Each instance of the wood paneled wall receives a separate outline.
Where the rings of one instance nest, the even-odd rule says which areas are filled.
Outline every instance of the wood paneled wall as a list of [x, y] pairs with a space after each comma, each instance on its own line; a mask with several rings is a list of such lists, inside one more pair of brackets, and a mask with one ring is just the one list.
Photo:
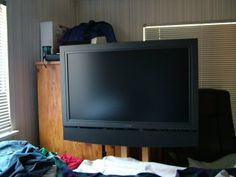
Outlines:
[[25, 139], [36, 145], [38, 144], [38, 125], [37, 97], [36, 80], [35, 61], [40, 60], [40, 33], [39, 29], [40, 25], [40, 21], [52, 20], [72, 27], [75, 23], [75, 0], [7, 0], [8, 20], [9, 51], [10, 84], [11, 110], [14, 125], [20, 132], [16, 138], [19, 139]]
[[145, 24], [162, 24], [185, 23], [197, 22], [220, 21], [236, 20], [236, 0], [143, 0], [7, 0], [8, 11], [9, 37], [9, 56], [10, 78], [11, 106], [12, 117], [15, 119], [15, 127], [21, 131], [17, 139], [26, 139], [35, 144], [39, 143], [38, 142], [37, 107], [36, 84], [35, 66], [34, 65], [35, 61], [39, 60], [40, 50], [39, 21], [52, 20], [68, 26], [72, 26], [81, 22], [86, 22], [92, 19], [97, 21], [102, 20], [106, 21], [112, 24], [117, 37], [119, 41], [127, 41], [142, 40], [142, 26]]
[[75, 0], [32, 0], [34, 1], [38, 1], [38, 4], [40, 21], [54, 21], [59, 24], [65, 25], [69, 27], [74, 26], [76, 23], [76, 10], [75, 5], [77, 1]]
[[131, 41], [142, 40], [142, 28], [144, 24], [152, 25], [163, 24], [173, 24], [192, 23], [199, 22], [222, 21], [227, 21], [236, 20], [236, 0], [78, 0], [76, 9], [77, 17], [77, 24], [82, 22], [86, 22], [92, 19], [98, 21], [103, 20], [108, 22], [112, 24], [117, 37], [119, 41]]

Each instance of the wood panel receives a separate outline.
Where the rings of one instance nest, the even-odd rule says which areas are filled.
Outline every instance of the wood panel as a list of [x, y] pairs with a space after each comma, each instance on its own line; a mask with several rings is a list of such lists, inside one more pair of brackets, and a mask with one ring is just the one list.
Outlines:
[[77, 24], [83, 22], [87, 22], [92, 19], [98, 21], [106, 21], [113, 25], [114, 30], [116, 34], [118, 41], [133, 41], [142, 40], [142, 28], [144, 24], [154, 25], [163, 24], [195, 23], [196, 22], [224, 21], [229, 21], [236, 20], [236, 1], [234, 0], [164, 0], [104, 0], [78, 0], [76, 13], [77, 19]]
[[40, 21], [52, 20], [65, 25], [72, 26], [75, 24], [75, 1], [73, 0], [7, 0], [8, 30], [9, 54], [10, 89], [11, 115], [13, 122], [14, 128], [19, 129], [19, 134], [15, 137], [18, 139], [23, 139], [27, 140], [37, 146], [38, 144], [37, 104], [36, 85], [35, 61], [39, 60], [40, 54], [40, 34], [39, 27]]
[[64, 25], [70, 27], [75, 25], [76, 23], [76, 12], [75, 5], [76, 1], [74, 0], [37, 0], [39, 11], [39, 17], [40, 21], [53, 21], [59, 24]]
[[37, 108], [36, 93], [36, 88], [35, 69], [34, 64], [35, 60], [39, 57], [39, 44], [38, 11], [37, 4], [30, 0], [21, 0], [17, 1], [11, 0], [7, 0], [8, 30], [9, 54], [10, 95], [11, 115], [13, 121], [14, 127], [19, 130], [19, 134], [15, 137], [18, 139], [24, 139], [29, 141], [32, 143], [37, 145], [38, 141]]
[[60, 66], [59, 62], [55, 62], [48, 64], [46, 64], [47, 68], [41, 63], [36, 63], [37, 72], [38, 94], [38, 101], [39, 123], [39, 127], [40, 147], [46, 147], [48, 150], [56, 152], [61, 154], [62, 153], [70, 154], [84, 159], [96, 159], [102, 157], [102, 149], [101, 145], [89, 144], [82, 143], [64, 140], [63, 137], [62, 114], [61, 105], [61, 97], [60, 74]]

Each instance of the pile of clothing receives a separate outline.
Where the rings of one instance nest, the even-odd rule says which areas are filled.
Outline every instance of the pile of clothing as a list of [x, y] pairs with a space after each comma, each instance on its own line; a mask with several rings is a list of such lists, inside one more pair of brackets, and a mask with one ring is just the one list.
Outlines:
[[74, 172], [72, 170], [77, 168], [81, 164], [82, 160], [81, 159], [64, 154], [60, 155], [56, 155], [55, 153], [47, 151], [48, 150], [44, 148], [38, 149], [40, 148], [34, 146], [28, 142], [19, 140], [13, 140], [9, 141], [4, 141], [0, 142], [0, 177], [30, 177], [28, 176], [36, 177], [40, 177], [45, 175], [45, 177], [50, 176], [50, 177], [54, 176], [61, 177], [67, 176], [65, 174], [69, 173], [73, 174]]
[[84, 160], [65, 154], [58, 155], [52, 152], [47, 151], [47, 149], [43, 148], [39, 149], [26, 141], [21, 141], [13, 140], [11, 141], [4, 141], [0, 142], [0, 177], [122, 177], [168, 177], [223, 177], [236, 176], [236, 168], [222, 169], [185, 168], [150, 162], [142, 162], [135, 159], [129, 159], [113, 157], [105, 157], [102, 159], [98, 159], [94, 161]]

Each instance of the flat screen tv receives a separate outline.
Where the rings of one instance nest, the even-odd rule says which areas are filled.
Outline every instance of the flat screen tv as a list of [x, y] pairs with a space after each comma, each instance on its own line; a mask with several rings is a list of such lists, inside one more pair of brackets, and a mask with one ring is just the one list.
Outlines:
[[73, 140], [89, 143], [131, 146], [138, 147], [143, 146], [156, 147], [172, 147], [195, 146], [198, 142], [198, 63], [197, 39], [182, 39], [180, 40], [165, 40], [141, 42], [132, 42], [101, 44], [95, 44], [64, 46], [60, 47], [61, 69], [62, 106], [64, 133], [64, 139]]

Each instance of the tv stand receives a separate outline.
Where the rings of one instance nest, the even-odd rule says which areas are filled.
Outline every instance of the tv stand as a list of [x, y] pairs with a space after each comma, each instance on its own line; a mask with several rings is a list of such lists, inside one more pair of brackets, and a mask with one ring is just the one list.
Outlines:
[[[144, 161], [148, 161], [146, 162], [150, 161], [150, 157], [151, 153], [150, 152], [150, 148], [146, 147], [142, 147], [141, 150], [141, 160]], [[129, 155], [129, 148], [126, 146], [121, 146], [121, 157], [128, 157]], [[159, 158], [157, 158], [161, 160], [159, 161], [162, 161], [162, 157], [160, 155], [159, 153], [159, 155]], [[161, 149], [159, 149], [159, 152], [160, 154], [161, 153]]]

